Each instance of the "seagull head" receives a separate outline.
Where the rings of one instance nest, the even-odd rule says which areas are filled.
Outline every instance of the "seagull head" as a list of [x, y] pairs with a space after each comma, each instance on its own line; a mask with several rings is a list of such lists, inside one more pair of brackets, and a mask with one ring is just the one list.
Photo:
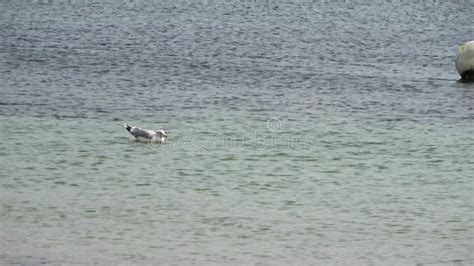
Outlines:
[[161, 139], [162, 137], [167, 138], [168, 137], [164, 130], [158, 130], [156, 131], [157, 133], [160, 137]]

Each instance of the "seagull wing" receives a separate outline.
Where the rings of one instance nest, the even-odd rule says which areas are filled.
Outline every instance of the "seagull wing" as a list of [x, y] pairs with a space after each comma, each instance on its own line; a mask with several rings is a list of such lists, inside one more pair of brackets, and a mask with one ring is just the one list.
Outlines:
[[141, 138], [150, 139], [156, 134], [156, 132], [149, 130], [144, 130], [138, 127], [134, 127], [130, 132], [131, 134], [137, 138]]

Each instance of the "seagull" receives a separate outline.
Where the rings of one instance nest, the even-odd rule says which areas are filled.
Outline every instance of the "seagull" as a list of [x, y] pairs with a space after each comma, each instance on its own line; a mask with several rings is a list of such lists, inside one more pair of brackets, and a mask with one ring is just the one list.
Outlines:
[[128, 132], [134, 136], [138, 141], [145, 142], [154, 142], [163, 143], [167, 137], [168, 137], [164, 131], [165, 130], [146, 130], [139, 127], [131, 126], [124, 124], [124, 126]]

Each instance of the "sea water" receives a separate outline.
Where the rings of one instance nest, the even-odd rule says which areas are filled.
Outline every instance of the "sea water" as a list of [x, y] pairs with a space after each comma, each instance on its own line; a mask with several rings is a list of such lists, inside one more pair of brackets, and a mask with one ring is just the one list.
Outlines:
[[[474, 12], [472, 1], [265, 1], [23, 1], [0, 1], [0, 258], [1, 264], [231, 264], [474, 264], [474, 224], [473, 180], [474, 172], [474, 85], [460, 82], [453, 63], [458, 45], [473, 38], [472, 16]], [[122, 126], [123, 122], [149, 129], [164, 129], [170, 137], [164, 145], [137, 143]]]

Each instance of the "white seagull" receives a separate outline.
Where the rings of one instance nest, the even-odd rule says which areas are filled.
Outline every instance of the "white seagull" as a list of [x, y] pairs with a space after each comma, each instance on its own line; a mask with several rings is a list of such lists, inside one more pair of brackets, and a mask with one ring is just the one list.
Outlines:
[[163, 143], [168, 136], [166, 134], [163, 130], [149, 130], [141, 129], [140, 127], [130, 126], [126, 124], [124, 124], [124, 126], [128, 132], [130, 132], [138, 141], [145, 142], [154, 142]]

